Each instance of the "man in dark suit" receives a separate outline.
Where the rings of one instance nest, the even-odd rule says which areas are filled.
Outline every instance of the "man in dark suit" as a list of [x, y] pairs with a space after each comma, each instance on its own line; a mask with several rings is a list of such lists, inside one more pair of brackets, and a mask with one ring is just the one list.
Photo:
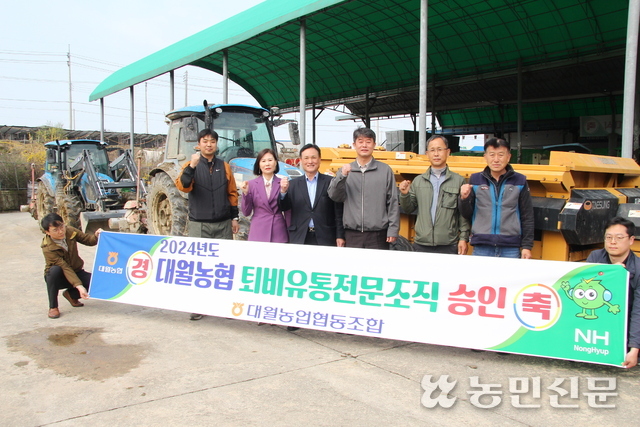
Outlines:
[[280, 202], [282, 210], [291, 210], [291, 224], [288, 229], [290, 243], [345, 247], [344, 230], [342, 222], [343, 204], [332, 201], [329, 197], [327, 191], [332, 178], [318, 172], [320, 166], [321, 152], [317, 145], [307, 144], [301, 148], [300, 153], [301, 165], [305, 173], [303, 177], [295, 178], [288, 184], [288, 188], [280, 188], [285, 193], [281, 194]]

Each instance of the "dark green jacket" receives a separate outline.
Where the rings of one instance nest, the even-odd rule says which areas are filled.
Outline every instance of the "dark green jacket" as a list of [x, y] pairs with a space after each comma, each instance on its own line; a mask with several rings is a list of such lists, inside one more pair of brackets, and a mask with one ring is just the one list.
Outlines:
[[415, 228], [416, 235], [414, 242], [424, 246], [456, 245], [460, 239], [465, 241], [469, 240], [470, 223], [461, 214], [458, 208], [458, 198], [461, 186], [465, 183], [463, 177], [456, 173], [450, 171], [448, 166], [445, 171], [445, 178], [440, 187], [436, 212], [435, 225], [431, 217], [431, 210], [433, 198], [433, 186], [429, 179], [431, 171], [431, 167], [424, 173], [413, 179], [408, 195], [400, 194], [400, 205], [405, 212], [410, 214], [417, 210], [417, 216]]

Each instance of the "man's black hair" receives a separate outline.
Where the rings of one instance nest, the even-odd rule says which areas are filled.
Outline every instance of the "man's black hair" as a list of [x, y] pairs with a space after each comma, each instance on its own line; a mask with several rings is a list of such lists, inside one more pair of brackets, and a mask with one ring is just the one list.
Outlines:
[[449, 142], [447, 138], [443, 135], [432, 135], [426, 142], [426, 147], [428, 150], [429, 144], [430, 142], [437, 139], [441, 139], [444, 143], [447, 149], [448, 147], [449, 149]]
[[58, 227], [64, 224], [64, 222], [61, 216], [56, 213], [48, 213], [41, 221], [41, 226], [44, 231], [49, 231], [50, 226], [57, 227]]
[[503, 139], [499, 138], [492, 137], [487, 140], [484, 145], [484, 150], [486, 151], [488, 147], [492, 147], [496, 149], [502, 147], [506, 147], [509, 152], [510, 150], [510, 143]]
[[358, 137], [371, 138], [372, 138], [375, 143], [376, 139], [376, 135], [374, 131], [369, 128], [363, 127], [361, 127], [356, 129], [353, 133], [353, 142], [355, 142]]
[[217, 132], [213, 130], [206, 128], [205, 128], [198, 133], [198, 142], [203, 138], [207, 136], [210, 136], [217, 141], [218, 141], [219, 137]]
[[306, 144], [299, 150], [300, 156], [301, 157], [303, 152], [306, 150], [311, 148], [315, 149], [318, 153], [319, 157], [321, 157], [321, 148], [314, 144]]
[[635, 224], [631, 221], [622, 217], [617, 216], [612, 218], [607, 222], [605, 227], [605, 231], [611, 227], [617, 225], [622, 225], [626, 227], [628, 236], [635, 236]]

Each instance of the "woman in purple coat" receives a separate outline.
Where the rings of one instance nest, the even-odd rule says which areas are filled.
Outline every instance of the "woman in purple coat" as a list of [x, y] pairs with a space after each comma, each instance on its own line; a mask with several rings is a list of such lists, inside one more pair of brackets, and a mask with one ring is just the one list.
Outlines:
[[258, 155], [254, 167], [254, 174], [259, 176], [252, 180], [244, 182], [242, 186], [243, 195], [241, 205], [243, 215], [248, 217], [253, 211], [248, 239], [250, 241], [257, 241], [287, 243], [288, 239], [287, 227], [283, 213], [279, 208], [278, 201], [281, 190], [285, 192], [288, 185], [287, 178], [280, 178], [275, 175], [279, 172], [279, 166], [274, 151], [270, 149], [264, 149]]

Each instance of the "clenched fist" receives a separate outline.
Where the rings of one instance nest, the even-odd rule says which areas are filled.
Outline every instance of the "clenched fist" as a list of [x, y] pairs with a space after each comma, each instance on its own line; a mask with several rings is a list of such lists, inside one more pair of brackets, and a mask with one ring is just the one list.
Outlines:
[[460, 195], [461, 199], [465, 199], [470, 195], [472, 187], [470, 184], [463, 184], [460, 189]]
[[410, 185], [411, 184], [409, 180], [405, 180], [401, 182], [398, 187], [400, 192], [405, 195], [409, 193]]
[[193, 168], [195, 168], [199, 162], [201, 156], [199, 152], [192, 154], [190, 161], [190, 166]]
[[280, 192], [284, 194], [285, 193], [288, 191], [289, 185], [289, 181], [287, 177], [282, 177], [280, 183]]

